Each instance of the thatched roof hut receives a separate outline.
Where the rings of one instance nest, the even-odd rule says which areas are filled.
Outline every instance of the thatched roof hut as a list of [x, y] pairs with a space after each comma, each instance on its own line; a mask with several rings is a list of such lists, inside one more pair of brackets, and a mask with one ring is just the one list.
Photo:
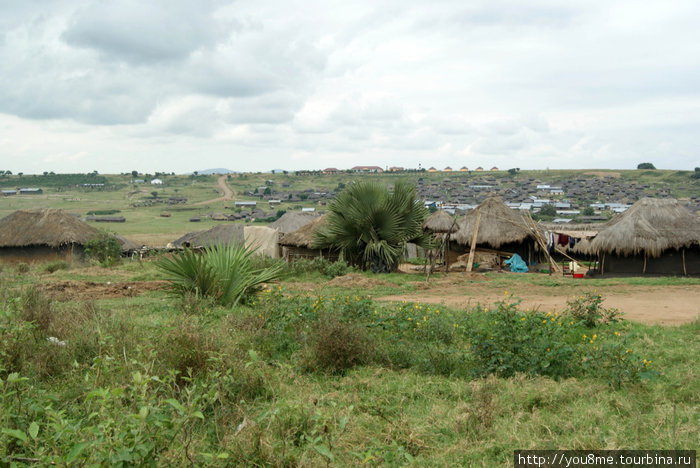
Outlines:
[[648, 257], [655, 258], [660, 257], [664, 251], [671, 249], [677, 250], [700, 245], [700, 220], [674, 199], [642, 198], [624, 212], [612, 219], [606, 225], [590, 243], [588, 249], [591, 254], [609, 253], [624, 256], [643, 254]]
[[435, 233], [455, 233], [459, 228], [455, 219], [449, 214], [443, 210], [438, 210], [427, 218], [424, 222], [422, 226], [423, 229]]
[[282, 247], [282, 255], [286, 260], [291, 261], [300, 258], [309, 258], [322, 257], [334, 261], [338, 259], [338, 252], [328, 249], [319, 249], [314, 247], [315, 233], [326, 224], [328, 215], [324, 215], [315, 219], [311, 222], [292, 232], [285, 234], [279, 242]]
[[244, 225], [240, 224], [224, 224], [215, 226], [210, 229], [188, 233], [172, 242], [175, 247], [188, 246], [194, 248], [198, 248], [207, 245], [223, 244], [228, 245], [232, 243], [235, 245], [245, 245]]
[[77, 217], [58, 209], [38, 209], [36, 210], [25, 210], [17, 211], [0, 220], [0, 247], [18, 247], [45, 246], [56, 248], [71, 245], [84, 245], [100, 234], [98, 230], [82, 221]]
[[317, 218], [298, 229], [283, 236], [280, 241], [280, 245], [285, 246], [311, 248], [314, 240], [314, 236], [316, 232], [327, 220], [327, 215], [322, 216]]
[[278, 229], [280, 233], [285, 234], [295, 231], [311, 222], [319, 216], [314, 213], [298, 211], [288, 211], [278, 219], [267, 226], [271, 228]]
[[481, 212], [476, 244], [484, 244], [496, 249], [505, 244], [520, 243], [533, 238], [532, 232], [528, 227], [522, 214], [518, 211], [509, 208], [500, 197], [493, 197], [485, 199], [476, 209], [469, 212], [458, 221], [458, 231], [453, 235], [453, 239], [459, 244], [470, 246], [476, 225], [477, 215]]

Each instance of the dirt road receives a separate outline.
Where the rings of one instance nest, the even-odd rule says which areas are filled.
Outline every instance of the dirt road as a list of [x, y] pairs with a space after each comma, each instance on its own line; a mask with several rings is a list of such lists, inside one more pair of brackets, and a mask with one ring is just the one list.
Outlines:
[[226, 183], [226, 175], [223, 175], [218, 178], [217, 184], [219, 188], [223, 191], [223, 196], [216, 198], [200, 202], [194, 203], [190, 206], [199, 206], [227, 200], [231, 200], [233, 196], [233, 193]]

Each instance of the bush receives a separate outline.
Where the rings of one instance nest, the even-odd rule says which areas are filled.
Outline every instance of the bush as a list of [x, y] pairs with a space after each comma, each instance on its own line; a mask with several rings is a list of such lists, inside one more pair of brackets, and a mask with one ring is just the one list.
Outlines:
[[197, 317], [178, 317], [174, 323], [172, 328], [162, 336], [157, 348], [157, 355], [165, 372], [172, 370], [177, 371], [177, 380], [181, 382], [185, 377], [193, 377], [207, 368], [208, 358], [215, 348], [211, 333], [206, 333]]
[[56, 260], [49, 263], [45, 266], [45, 270], [49, 273], [54, 273], [55, 271], [68, 269], [69, 266], [68, 263], [62, 260]]
[[603, 300], [601, 295], [594, 293], [586, 292], [582, 295], [571, 299], [567, 301], [567, 306], [564, 312], [578, 321], [582, 321], [587, 327], [592, 328], [599, 324], [604, 323], [615, 322], [619, 320], [622, 314], [617, 308], [605, 308], [601, 306]]
[[173, 290], [180, 295], [193, 294], [197, 296], [210, 297], [222, 305], [235, 305], [249, 301], [259, 289], [262, 284], [278, 279], [281, 275], [282, 269], [281, 263], [277, 263], [269, 267], [260, 269], [256, 268], [252, 258], [253, 252], [245, 247], [235, 246], [216, 245], [204, 247], [201, 253], [188, 249], [175, 253], [172, 258], [162, 257], [155, 262], [156, 267], [164, 273]]
[[649, 162], [645, 162], [643, 163], [638, 164], [637, 169], [643, 170], [641, 169], [651, 170], [656, 170], [655, 165]]
[[30, 267], [27, 263], [21, 262], [17, 264], [17, 272], [20, 274], [28, 273], [30, 271]]
[[120, 260], [121, 252], [121, 246], [117, 240], [112, 236], [102, 231], [97, 237], [87, 242], [85, 246], [85, 252], [87, 256], [96, 260], [104, 267], [108, 267], [114, 265]]
[[505, 301], [498, 302], [495, 310], [480, 313], [479, 320], [467, 333], [471, 342], [476, 361], [475, 373], [480, 376], [491, 374], [507, 377], [520, 373], [531, 375], [544, 375], [554, 377], [568, 377], [575, 373], [572, 367], [575, 361], [574, 357], [576, 349], [571, 338], [571, 324], [564, 325], [562, 318], [538, 312], [523, 313], [518, 310], [518, 303]]
[[347, 370], [364, 362], [367, 355], [368, 339], [366, 330], [360, 326], [349, 323], [343, 322], [330, 315], [326, 315], [317, 321], [314, 327], [314, 331], [310, 339], [310, 350], [313, 361], [308, 363], [308, 367], [333, 373], [343, 373]]

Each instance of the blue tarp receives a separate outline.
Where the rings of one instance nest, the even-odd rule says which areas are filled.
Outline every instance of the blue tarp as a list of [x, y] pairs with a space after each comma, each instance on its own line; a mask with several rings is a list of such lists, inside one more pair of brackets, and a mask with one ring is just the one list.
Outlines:
[[526, 263], [518, 254], [514, 254], [511, 258], [505, 261], [505, 265], [510, 265], [511, 272], [528, 272], [528, 268]]

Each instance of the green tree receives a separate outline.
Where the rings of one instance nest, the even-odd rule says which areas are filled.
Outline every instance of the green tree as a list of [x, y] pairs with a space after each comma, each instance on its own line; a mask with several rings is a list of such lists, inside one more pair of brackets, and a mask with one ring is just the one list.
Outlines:
[[138, 176], [138, 172], [137, 170], [133, 170], [131, 173], [132, 177], [135, 178]]
[[404, 183], [397, 183], [392, 194], [386, 187], [372, 181], [365, 181], [351, 185], [332, 200], [329, 205], [328, 222], [315, 236], [314, 243], [316, 248], [334, 248], [340, 250], [348, 262], [364, 269], [370, 268], [376, 273], [385, 273], [393, 271], [397, 268], [406, 243], [413, 242], [423, 247], [429, 247], [430, 237], [422, 231], [422, 224], [429, 212], [416, 197], [415, 187]]
[[152, 191], [151, 194], [152, 195], [154, 199], [158, 198], [158, 192], [156, 191]]
[[638, 164], [637, 169], [656, 170], [655, 165], [649, 162], [646, 162]]
[[539, 215], [542, 216], [552, 217], [556, 216], [556, 207], [553, 205], [549, 204], [545, 204], [540, 208]]
[[587, 216], [593, 216], [595, 213], [594, 208], [589, 206], [585, 208], [584, 208], [582, 212], [582, 215]]

